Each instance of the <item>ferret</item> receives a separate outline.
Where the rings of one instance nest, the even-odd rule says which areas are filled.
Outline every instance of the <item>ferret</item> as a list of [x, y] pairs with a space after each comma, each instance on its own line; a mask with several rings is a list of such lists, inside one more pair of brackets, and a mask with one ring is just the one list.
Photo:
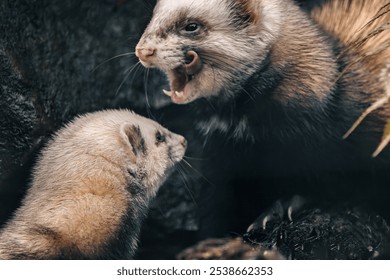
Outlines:
[[[329, 0], [309, 12], [302, 9], [293, 0], [158, 0], [151, 19], [135, 49], [135, 53], [144, 67], [160, 69], [167, 75], [170, 89], [164, 90], [174, 103], [186, 106], [193, 112], [194, 128], [206, 142], [215, 142], [205, 146], [212, 154], [218, 149], [227, 149], [219, 154], [224, 156], [225, 160], [213, 161], [216, 165], [233, 165], [224, 175], [234, 177], [227, 180], [235, 185], [249, 209], [261, 204], [264, 210], [277, 198], [298, 194], [344, 200], [354, 197], [368, 201], [373, 205], [384, 208], [386, 216], [390, 213], [388, 196], [390, 149], [386, 147], [377, 158], [373, 159], [371, 155], [380, 142], [387, 122], [390, 118], [390, 106], [385, 105], [368, 115], [346, 140], [342, 138], [368, 107], [387, 95], [390, 55], [390, 0]], [[371, 170], [380, 170], [381, 174], [376, 173]]]
[[[294, 172], [315, 166], [317, 170], [333, 170], [336, 166], [342, 168], [349, 164], [351, 169], [359, 169], [357, 162], [370, 161], [372, 153], [380, 142], [386, 122], [390, 117], [390, 106], [385, 106], [369, 115], [347, 141], [343, 141], [343, 136], [364, 111], [373, 103], [386, 95], [386, 84], [383, 79], [382, 69], [388, 69], [390, 58], [390, 5], [388, 0], [360, 1], [329, 1], [312, 11], [310, 16], [291, 0], [214, 0], [200, 1], [184, 0], [180, 1], [158, 0], [153, 15], [136, 47], [136, 54], [144, 67], [156, 67], [164, 71], [169, 79], [170, 90], [163, 91], [177, 104], [190, 104], [194, 112], [195, 129], [206, 139], [216, 134], [234, 142], [245, 143], [247, 151], [270, 161], [263, 167], [270, 172], [284, 170]], [[260, 147], [264, 149], [257, 154], [252, 151]], [[388, 158], [387, 149], [381, 157]]]
[[88, 114], [78, 117], [56, 133], [53, 138], [43, 150], [33, 171], [32, 184], [20, 206], [7, 224], [0, 230], [0, 259], [128, 259], [133, 257], [136, 251], [141, 224], [147, 213], [149, 203], [176, 164], [183, 158], [186, 148], [186, 140], [182, 136], [172, 133], [157, 123], [127, 110], [107, 110]]
[[[158, 0], [153, 15], [134, 52], [144, 66], [158, 68], [165, 72], [169, 80], [170, 90], [163, 90], [175, 104], [196, 103], [196, 127], [205, 137], [216, 132], [234, 140], [255, 143], [266, 141], [287, 144], [296, 141], [308, 144], [340, 140], [347, 130], [367, 107], [385, 95], [385, 84], [380, 81], [380, 73], [390, 61], [389, 0], [358, 1], [338, 0], [327, 2], [309, 15], [291, 0], [209, 0], [205, 1], [181, 0]], [[390, 114], [389, 108], [382, 108], [362, 125], [356, 134], [364, 137], [369, 133], [379, 143], [384, 121]], [[204, 98], [209, 102], [198, 102]]]

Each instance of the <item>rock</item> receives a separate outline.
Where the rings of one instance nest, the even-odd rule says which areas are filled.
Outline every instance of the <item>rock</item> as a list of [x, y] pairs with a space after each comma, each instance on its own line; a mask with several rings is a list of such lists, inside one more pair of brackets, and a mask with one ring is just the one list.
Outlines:
[[188, 248], [179, 254], [178, 253], [177, 259], [182, 260], [254, 260], [258, 259], [267, 260], [282, 260], [285, 258], [276, 250], [268, 250], [260, 245], [246, 243], [241, 237], [237, 237], [233, 238], [207, 239], [192, 247]]

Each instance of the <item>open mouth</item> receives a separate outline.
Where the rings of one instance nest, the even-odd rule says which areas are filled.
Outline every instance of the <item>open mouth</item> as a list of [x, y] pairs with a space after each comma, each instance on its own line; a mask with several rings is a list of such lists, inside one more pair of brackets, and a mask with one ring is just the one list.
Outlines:
[[186, 56], [186, 60], [184, 64], [171, 70], [166, 73], [170, 82], [170, 91], [163, 90], [164, 94], [168, 95], [174, 103], [185, 103], [188, 99], [191, 87], [191, 83], [195, 77], [200, 71], [202, 67], [202, 62], [197, 53], [191, 50], [187, 52]]

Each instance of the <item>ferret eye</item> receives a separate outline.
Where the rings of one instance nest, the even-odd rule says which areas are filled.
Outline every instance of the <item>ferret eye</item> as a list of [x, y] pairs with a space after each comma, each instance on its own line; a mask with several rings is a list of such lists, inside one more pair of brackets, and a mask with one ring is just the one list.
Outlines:
[[188, 32], [194, 32], [198, 30], [199, 28], [199, 24], [197, 23], [192, 22], [194, 23], [190, 23], [185, 26], [185, 31]]
[[157, 144], [162, 143], [166, 141], [166, 139], [165, 134], [164, 136], [161, 132], [157, 131], [159, 132], [156, 132], [156, 142]]

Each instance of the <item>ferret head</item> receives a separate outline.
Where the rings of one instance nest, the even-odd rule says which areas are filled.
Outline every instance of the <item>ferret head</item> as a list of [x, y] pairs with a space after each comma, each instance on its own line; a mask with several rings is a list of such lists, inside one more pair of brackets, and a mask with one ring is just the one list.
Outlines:
[[136, 54], [145, 67], [155, 67], [164, 71], [169, 79], [170, 89], [163, 92], [171, 97], [172, 101], [179, 104], [188, 103], [198, 98], [214, 96], [229, 97], [242, 88], [242, 84], [254, 73], [265, 58], [271, 45], [279, 31], [281, 14], [281, 5], [277, 5], [280, 0], [158, 0], [153, 16], [150, 22], [136, 47]]
[[96, 189], [106, 189], [110, 186], [120, 189], [127, 187], [137, 188], [136, 192], [145, 193], [149, 198], [154, 196], [174, 165], [183, 158], [186, 148], [186, 140], [181, 136], [173, 133], [163, 127], [156, 122], [126, 110], [110, 110], [87, 114], [78, 118], [59, 131], [43, 152], [35, 174], [35, 185], [41, 186], [48, 185], [53, 188], [57, 183], [62, 188], [64, 184], [71, 185], [92, 185]]
[[141, 186], [145, 186], [149, 192], [149, 196], [154, 196], [158, 188], [170, 173], [175, 164], [182, 160], [186, 149], [187, 143], [183, 136], [173, 133], [155, 122], [137, 115], [136, 122], [121, 125], [121, 130], [120, 134], [121, 138], [130, 151], [132, 161], [127, 167], [128, 172]]

